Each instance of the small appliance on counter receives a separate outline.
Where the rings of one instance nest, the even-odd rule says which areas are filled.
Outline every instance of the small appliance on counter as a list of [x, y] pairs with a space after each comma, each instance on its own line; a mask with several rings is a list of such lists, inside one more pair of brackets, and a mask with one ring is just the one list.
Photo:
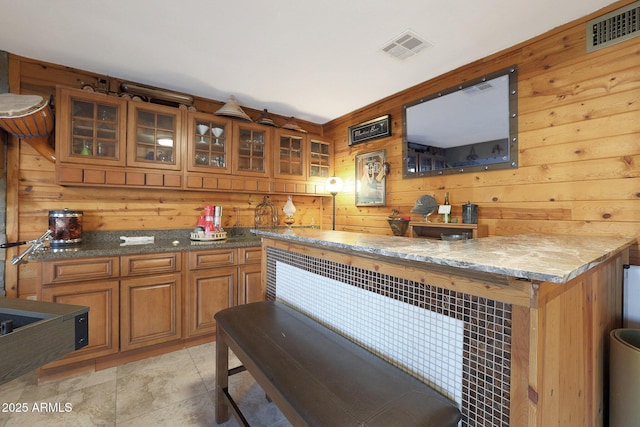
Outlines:
[[195, 230], [190, 233], [190, 239], [196, 241], [208, 241], [223, 240], [227, 238], [227, 233], [223, 229], [221, 224], [222, 210], [222, 206], [216, 206], [208, 205], [204, 207], [204, 215], [199, 216], [198, 224]]
[[478, 220], [478, 205], [472, 204], [469, 200], [466, 204], [462, 205], [462, 222], [468, 224], [477, 224]]
[[82, 242], [83, 211], [73, 211], [66, 209], [49, 211], [49, 230], [51, 231], [50, 240], [50, 244], [52, 248], [70, 246], [76, 245]]

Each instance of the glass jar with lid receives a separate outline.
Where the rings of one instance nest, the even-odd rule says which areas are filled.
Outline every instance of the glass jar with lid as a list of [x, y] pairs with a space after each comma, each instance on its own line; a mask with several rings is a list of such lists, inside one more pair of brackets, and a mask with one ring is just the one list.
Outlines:
[[256, 207], [255, 212], [255, 228], [275, 228], [278, 223], [278, 215], [277, 210], [270, 201], [270, 195], [265, 195], [262, 202]]

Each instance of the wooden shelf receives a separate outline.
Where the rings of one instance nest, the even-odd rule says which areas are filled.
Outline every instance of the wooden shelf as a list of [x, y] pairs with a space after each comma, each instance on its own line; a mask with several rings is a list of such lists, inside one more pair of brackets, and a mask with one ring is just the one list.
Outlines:
[[488, 229], [487, 225], [479, 224], [453, 223], [420, 222], [416, 221], [411, 221], [409, 224], [410, 233], [408, 234], [412, 237], [423, 238], [440, 239], [441, 232], [447, 234], [465, 233], [463, 232], [470, 233], [471, 238], [488, 237]]

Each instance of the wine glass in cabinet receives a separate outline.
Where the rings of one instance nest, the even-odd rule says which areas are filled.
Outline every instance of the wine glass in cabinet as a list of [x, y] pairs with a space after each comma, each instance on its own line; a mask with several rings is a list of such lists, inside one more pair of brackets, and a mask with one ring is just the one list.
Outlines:
[[230, 174], [231, 170], [232, 156], [230, 147], [232, 139], [233, 128], [231, 120], [226, 118], [206, 113], [196, 112], [188, 112], [187, 141], [187, 171], [204, 172], [220, 174]]

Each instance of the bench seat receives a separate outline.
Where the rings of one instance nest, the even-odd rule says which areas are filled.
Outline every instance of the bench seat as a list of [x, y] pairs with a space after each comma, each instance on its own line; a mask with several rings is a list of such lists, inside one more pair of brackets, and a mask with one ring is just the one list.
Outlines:
[[228, 376], [239, 370], [228, 370], [228, 352], [230, 348], [261, 387], [294, 426], [436, 426], [441, 427], [456, 426], [462, 415], [454, 403], [424, 383], [301, 313], [279, 302], [265, 301], [228, 308], [215, 314], [217, 325], [217, 345], [216, 362], [217, 370], [216, 405], [217, 423], [228, 420], [230, 407], [242, 423], [248, 424], [231, 397], [228, 388]]

